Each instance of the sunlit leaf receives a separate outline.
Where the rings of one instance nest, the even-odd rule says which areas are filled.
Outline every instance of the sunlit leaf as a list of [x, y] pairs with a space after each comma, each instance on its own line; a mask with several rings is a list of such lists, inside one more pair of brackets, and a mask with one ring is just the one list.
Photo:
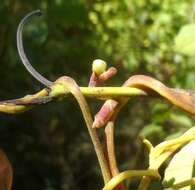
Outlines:
[[[165, 171], [164, 182], [164, 184], [171, 186], [174, 184], [176, 184], [182, 182], [186, 180], [190, 180], [193, 176], [193, 169], [195, 158], [195, 141], [192, 141], [186, 145], [177, 153], [175, 155], [169, 164]], [[193, 189], [189, 186], [182, 188], [182, 190], [189, 190]]]
[[176, 37], [175, 38], [175, 50], [180, 53], [182, 53], [189, 56], [195, 56], [195, 24], [190, 24], [183, 26]]

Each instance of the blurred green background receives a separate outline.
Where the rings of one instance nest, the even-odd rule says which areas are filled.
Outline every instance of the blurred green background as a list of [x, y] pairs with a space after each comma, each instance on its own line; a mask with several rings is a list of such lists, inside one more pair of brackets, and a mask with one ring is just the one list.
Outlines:
[[[40, 1], [30, 0], [0, 0], [0, 9], [0, 100], [16, 98], [39, 91], [43, 86], [30, 76], [21, 63], [16, 47], [16, 31], [20, 20], [28, 13], [33, 10], [40, 9], [44, 12], [44, 17], [35, 17], [25, 26], [24, 33], [25, 50], [34, 67], [47, 78], [53, 81], [64, 74], [73, 77], [80, 85], [87, 86], [91, 70], [91, 64], [94, 59], [99, 58], [103, 59], [111, 66], [115, 66], [118, 70], [118, 74], [110, 81], [108, 85], [119, 86], [133, 74], [146, 74], [154, 77], [172, 87], [195, 89], [195, 65], [193, 57], [184, 56], [174, 50], [174, 39], [183, 25], [193, 23], [195, 19], [195, 0], [76, 0], [44, 0]], [[13, 166], [14, 172], [14, 190], [100, 190], [103, 185], [96, 157], [79, 108], [74, 98], [65, 98], [64, 100], [37, 107], [23, 114], [13, 115], [0, 114], [0, 146], [7, 154]], [[142, 169], [147, 167], [148, 156], [147, 151], [141, 141], [143, 137], [148, 138], [153, 144], [157, 144], [165, 139], [181, 134], [193, 125], [193, 118], [175, 107], [160, 99], [142, 98], [137, 97], [132, 99], [119, 115], [116, 128], [116, 150], [120, 170], [131, 169]], [[94, 114], [101, 107], [101, 101], [89, 100]], [[138, 180], [133, 180], [130, 186], [135, 189]], [[154, 183], [150, 188], [157, 189]]]

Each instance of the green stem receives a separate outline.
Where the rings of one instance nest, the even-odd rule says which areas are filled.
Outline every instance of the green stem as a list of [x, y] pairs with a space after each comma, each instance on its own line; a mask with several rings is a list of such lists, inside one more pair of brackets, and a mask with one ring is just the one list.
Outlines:
[[107, 97], [130, 96], [146, 95], [146, 93], [142, 90], [136, 88], [126, 87], [80, 87], [81, 92], [86, 96], [91, 97], [97, 97], [95, 96], [103, 97]]
[[117, 186], [119, 184], [126, 179], [133, 177], [148, 176], [150, 176], [156, 178], [160, 178], [160, 177], [157, 170], [153, 170], [147, 169], [149, 170], [128, 170], [121, 173], [114, 177], [104, 186], [103, 190], [111, 190]]
[[189, 186], [195, 185], [195, 178], [193, 178], [189, 180], [186, 180], [182, 182], [176, 184], [171, 187], [173, 189], [179, 189], [184, 187]]
[[151, 177], [149, 176], [143, 176], [138, 188], [138, 190], [147, 190], [149, 186], [151, 181]]
[[[80, 90], [82, 94], [86, 97], [101, 98], [105, 98], [105, 99], [118, 97], [125, 96], [127, 97], [132, 96], [140, 96], [147, 95], [144, 91], [136, 88], [130, 87], [79, 87]], [[67, 95], [71, 93], [67, 90], [68, 91], [64, 91], [63, 87], [61, 85], [57, 84], [55, 84], [52, 88], [51, 95], [57, 97], [55, 96], [63, 95]]]

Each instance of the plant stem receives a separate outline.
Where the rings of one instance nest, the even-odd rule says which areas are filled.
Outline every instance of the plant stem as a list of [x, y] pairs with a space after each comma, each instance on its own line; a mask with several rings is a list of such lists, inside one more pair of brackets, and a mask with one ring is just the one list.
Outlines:
[[[137, 88], [131, 87], [79, 87], [79, 88], [81, 92], [85, 97], [102, 98], [108, 99], [109, 98], [123, 97], [123, 96], [127, 97], [132, 96], [143, 96], [148, 95], [144, 91]], [[56, 84], [52, 87], [51, 95], [57, 97], [55, 96], [64, 95], [69, 95], [70, 93], [70, 91], [63, 91], [65, 90], [60, 88], [62, 88], [60, 85]]]
[[133, 177], [146, 176], [150, 176], [156, 178], [160, 178], [160, 176], [156, 170], [152, 170], [148, 169], [149, 170], [128, 170], [121, 173], [114, 177], [104, 186], [103, 190], [111, 190], [117, 186], [119, 184], [126, 179]]
[[81, 110], [89, 132], [92, 142], [94, 146], [95, 151], [99, 162], [105, 185], [111, 178], [111, 177], [108, 164], [103, 151], [102, 145], [99, 139], [97, 132], [95, 128], [92, 128], [93, 120], [89, 107], [85, 98], [81, 92], [78, 85], [76, 83], [72, 78], [68, 77], [61, 77], [60, 79], [55, 82], [59, 84], [64, 88], [64, 91], [68, 90], [69, 91], [70, 91], [77, 101], [79, 105]]
[[[119, 171], [117, 164], [115, 152], [114, 135], [114, 121], [109, 121], [106, 126], [105, 129], [106, 146], [107, 157], [109, 164], [110, 172], [112, 177], [119, 175], [120, 172]], [[126, 188], [123, 183], [121, 183], [116, 187], [113, 189], [117, 190], [126, 190]]]
[[189, 180], [186, 180], [182, 182], [176, 184], [169, 188], [174, 189], [180, 189], [187, 186], [191, 186], [195, 184], [195, 178], [193, 178]]
[[151, 177], [149, 176], [143, 176], [138, 188], [138, 190], [147, 190], [149, 185], [151, 181]]
[[107, 97], [129, 96], [133, 96], [146, 95], [146, 93], [142, 90], [136, 88], [126, 87], [80, 87], [81, 92], [86, 96], [89, 97], [102, 97], [109, 98]]
[[119, 170], [118, 170], [116, 158], [115, 154], [114, 137], [114, 125], [113, 121], [109, 121], [106, 126], [105, 129], [106, 145], [106, 147], [108, 158], [110, 170], [112, 176], [115, 176], [119, 174]]

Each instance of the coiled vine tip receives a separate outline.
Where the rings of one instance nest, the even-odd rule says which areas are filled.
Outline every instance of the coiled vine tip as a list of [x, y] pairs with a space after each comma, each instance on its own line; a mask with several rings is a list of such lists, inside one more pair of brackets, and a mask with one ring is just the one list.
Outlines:
[[20, 22], [17, 29], [17, 47], [20, 58], [23, 64], [30, 74], [40, 82], [44, 85], [50, 88], [53, 84], [53, 82], [49, 81], [33, 68], [24, 51], [23, 42], [22, 33], [24, 25], [29, 18], [36, 15], [37, 16], [41, 16], [42, 14], [43, 13], [39, 10], [35, 10], [26, 15]]

